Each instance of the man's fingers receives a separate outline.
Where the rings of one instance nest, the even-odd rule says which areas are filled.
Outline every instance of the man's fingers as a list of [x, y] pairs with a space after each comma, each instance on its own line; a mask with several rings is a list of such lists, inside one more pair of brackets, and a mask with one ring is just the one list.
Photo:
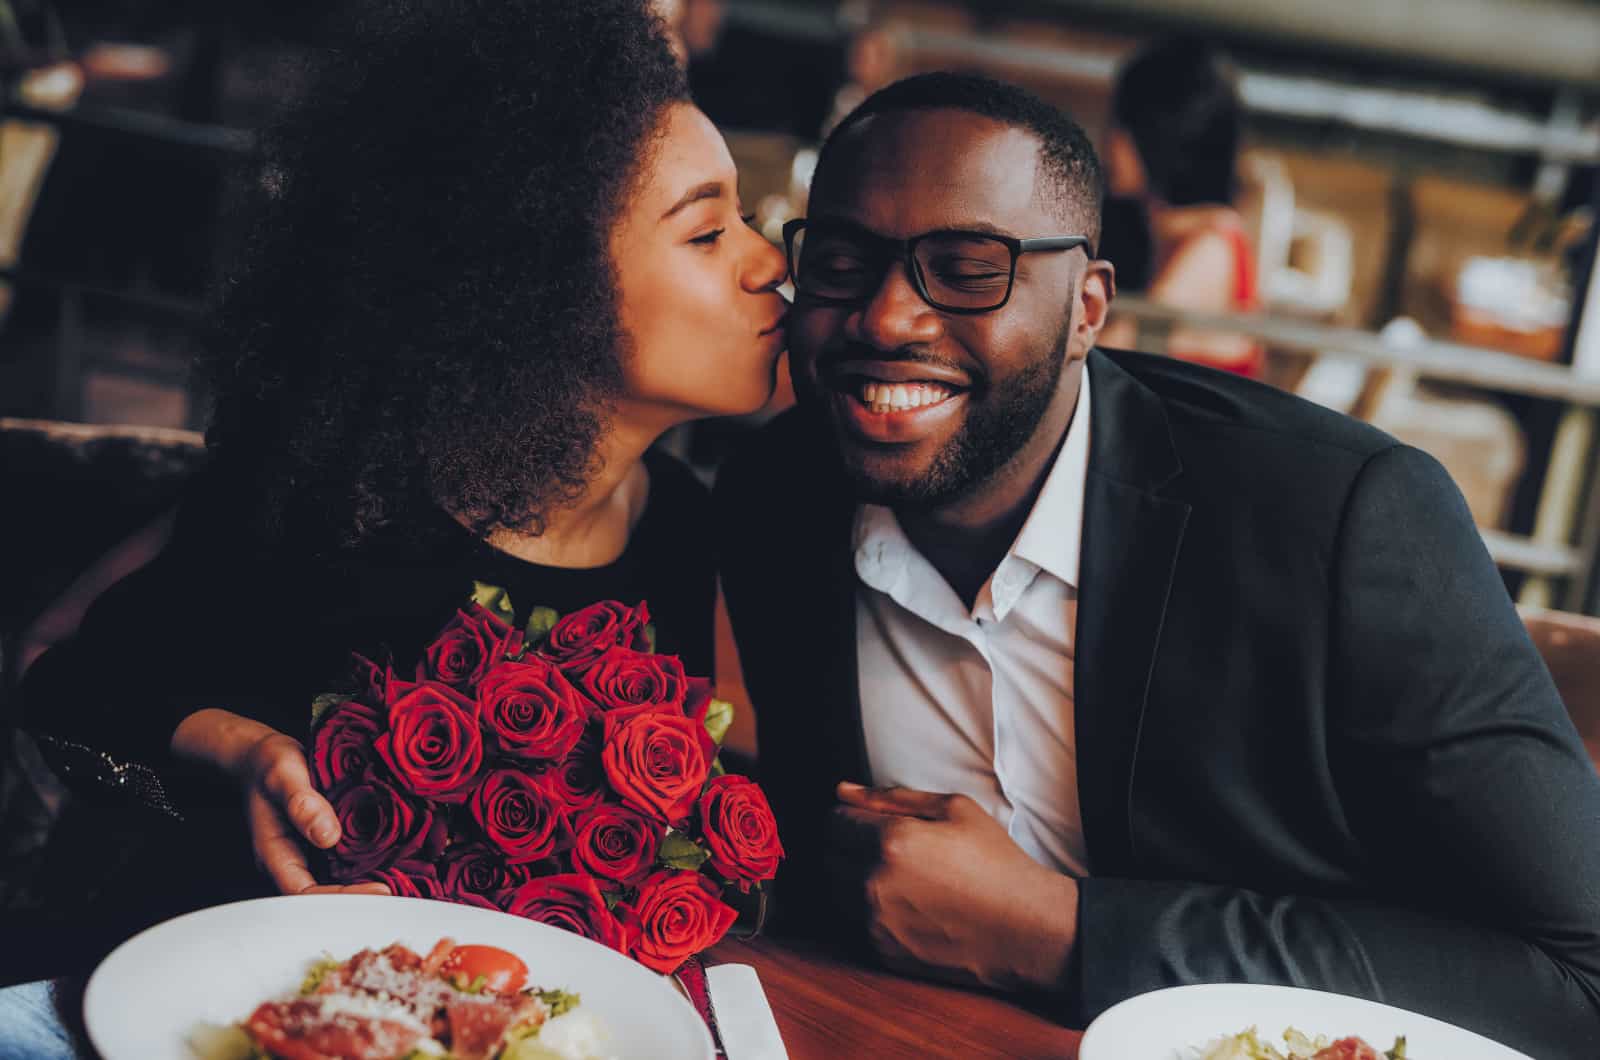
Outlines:
[[880, 860], [884, 845], [890, 835], [908, 823], [903, 817], [843, 805], [835, 807], [828, 819], [828, 844], [839, 854], [857, 861], [875, 862]]
[[247, 798], [247, 814], [252, 835], [252, 843], [258, 862], [283, 894], [298, 894], [318, 883], [310, 872], [296, 835], [270, 800], [253, 791]]
[[902, 787], [871, 788], [849, 782], [841, 782], [836, 789], [839, 800], [847, 805], [881, 814], [916, 817], [928, 820], [941, 820], [947, 817], [951, 796]]
[[313, 787], [303, 749], [294, 740], [272, 738], [270, 747], [263, 750], [261, 764], [261, 786], [271, 796], [300, 834], [315, 845], [324, 849], [334, 846], [340, 838], [340, 824], [331, 804]]

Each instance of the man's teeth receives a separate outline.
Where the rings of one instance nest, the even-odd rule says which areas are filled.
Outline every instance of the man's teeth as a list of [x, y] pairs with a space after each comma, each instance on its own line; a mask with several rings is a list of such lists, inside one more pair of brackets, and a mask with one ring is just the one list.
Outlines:
[[892, 411], [906, 411], [936, 404], [952, 396], [953, 390], [938, 384], [929, 383], [895, 384], [866, 382], [861, 385], [859, 397], [863, 404], [873, 413], [886, 413]]

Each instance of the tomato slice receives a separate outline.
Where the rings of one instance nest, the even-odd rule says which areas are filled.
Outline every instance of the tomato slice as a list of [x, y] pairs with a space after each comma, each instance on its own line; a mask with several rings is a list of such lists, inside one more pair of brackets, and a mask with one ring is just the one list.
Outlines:
[[481, 989], [495, 994], [510, 994], [522, 990], [527, 982], [528, 970], [524, 962], [514, 955], [496, 947], [481, 945], [463, 945], [454, 947], [445, 958], [439, 970], [441, 975], [460, 989], [470, 989], [481, 980]]

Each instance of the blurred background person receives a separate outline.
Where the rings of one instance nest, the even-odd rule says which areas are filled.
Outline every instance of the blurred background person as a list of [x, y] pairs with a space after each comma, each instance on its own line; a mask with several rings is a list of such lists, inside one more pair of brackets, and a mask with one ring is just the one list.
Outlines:
[[[1111, 98], [1111, 122], [1105, 145], [1108, 191], [1136, 209], [1116, 211], [1112, 217], [1120, 226], [1142, 225], [1143, 231], [1118, 235], [1109, 255], [1133, 248], [1149, 255], [1148, 261], [1133, 261], [1126, 271], [1114, 256], [1125, 290], [1142, 288], [1152, 300], [1178, 308], [1213, 313], [1252, 311], [1259, 307], [1255, 255], [1240, 214], [1233, 206], [1241, 123], [1240, 106], [1231, 69], [1207, 44], [1193, 37], [1173, 37], [1139, 52], [1120, 70]], [[1180, 328], [1169, 337], [1166, 350], [1172, 356], [1253, 377], [1261, 374], [1265, 355], [1259, 343], [1242, 336]], [[1122, 317], [1104, 339], [1106, 346], [1139, 346], [1133, 323]]]

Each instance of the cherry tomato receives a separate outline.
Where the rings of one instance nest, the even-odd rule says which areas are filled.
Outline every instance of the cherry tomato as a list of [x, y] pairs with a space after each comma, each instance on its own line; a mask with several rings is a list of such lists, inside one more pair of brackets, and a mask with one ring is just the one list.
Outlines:
[[527, 983], [528, 970], [524, 962], [514, 955], [496, 947], [481, 945], [461, 945], [451, 950], [440, 967], [440, 975], [460, 989], [470, 989], [481, 980], [481, 990], [499, 994], [510, 994], [522, 990]]

